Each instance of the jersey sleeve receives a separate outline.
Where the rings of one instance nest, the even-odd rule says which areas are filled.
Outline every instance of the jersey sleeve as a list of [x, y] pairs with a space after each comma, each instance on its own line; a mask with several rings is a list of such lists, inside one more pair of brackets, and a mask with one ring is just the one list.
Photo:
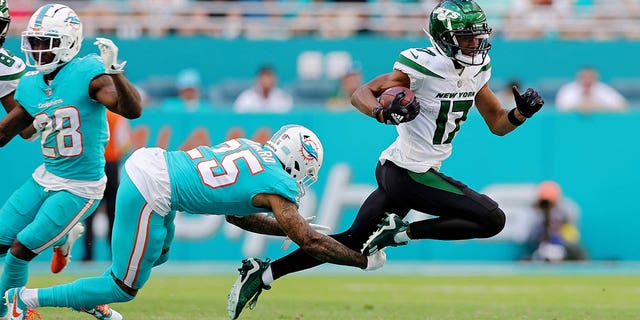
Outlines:
[[31, 89], [35, 80], [36, 81], [39, 74], [37, 71], [29, 71], [24, 74], [19, 81], [15, 90], [14, 99], [19, 102], [28, 113], [32, 116], [38, 112], [37, 106], [38, 102], [37, 100], [39, 96], [32, 94]]
[[0, 78], [0, 98], [3, 98], [8, 95], [16, 89], [18, 84], [18, 80], [17, 79], [9, 80], [1, 80]]
[[16, 90], [19, 80], [26, 71], [26, 67], [24, 63], [20, 58], [13, 55], [6, 51], [2, 51], [0, 54], [0, 98], [4, 97]]
[[300, 196], [298, 186], [294, 179], [287, 175], [286, 177], [280, 177], [277, 183], [272, 186], [272, 191], [267, 193], [277, 194], [290, 201], [298, 206], [299, 206], [298, 200]]
[[104, 65], [100, 57], [95, 54], [89, 54], [82, 59], [78, 66], [77, 70], [86, 77], [86, 83], [90, 83], [93, 79], [100, 75], [105, 73]]
[[429, 48], [411, 48], [401, 52], [396, 60], [393, 68], [406, 74], [410, 79], [410, 89], [414, 90], [422, 85], [422, 81], [427, 77], [434, 77], [443, 78], [431, 69], [429, 68], [431, 58], [436, 56]]

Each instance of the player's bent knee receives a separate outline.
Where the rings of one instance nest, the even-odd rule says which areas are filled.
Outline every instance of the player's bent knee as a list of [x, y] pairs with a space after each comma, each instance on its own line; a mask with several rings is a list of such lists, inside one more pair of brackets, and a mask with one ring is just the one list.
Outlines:
[[11, 251], [12, 255], [22, 260], [29, 261], [33, 260], [37, 255], [37, 254], [32, 251], [24, 245], [18, 240], [16, 239], [13, 243], [11, 249]]
[[125, 284], [124, 283], [124, 282], [117, 278], [112, 274], [112, 278], [114, 285], [115, 283], [115, 288], [113, 291], [117, 292], [117, 298], [118, 300], [113, 302], [125, 302], [133, 300], [137, 294], [138, 290], [130, 287]]
[[503, 230], [506, 222], [506, 216], [504, 212], [498, 207], [494, 209], [487, 214], [487, 218], [484, 222], [484, 234], [480, 237], [487, 238], [492, 237], [496, 235]]
[[360, 241], [353, 236], [349, 230], [339, 234], [331, 235], [335, 240], [350, 248], [355, 250], [359, 250], [362, 246], [363, 241]]

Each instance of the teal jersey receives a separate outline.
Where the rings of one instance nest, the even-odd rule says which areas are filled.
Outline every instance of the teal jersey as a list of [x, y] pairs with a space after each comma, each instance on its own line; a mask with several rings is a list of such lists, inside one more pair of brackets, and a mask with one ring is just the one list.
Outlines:
[[252, 199], [258, 194], [276, 194], [296, 204], [299, 193], [298, 184], [284, 169], [272, 152], [266, 149], [259, 143], [245, 139], [233, 139], [212, 147], [202, 146], [186, 151], [175, 151], [167, 152], [166, 156], [172, 195], [172, 210], [178, 210], [198, 214], [228, 214], [242, 216], [267, 211], [263, 208], [257, 208], [252, 205]]
[[42, 74], [36, 71], [27, 72], [21, 79], [15, 93], [15, 98], [35, 119], [37, 125], [41, 131], [41, 148], [45, 166], [48, 171], [60, 177], [69, 179], [93, 181], [101, 179], [104, 175], [104, 152], [108, 137], [108, 127], [106, 117], [106, 107], [89, 96], [89, 85], [92, 80], [104, 72], [104, 65], [94, 53], [81, 58], [75, 57], [62, 68], [51, 83], [47, 84], [44, 80]]

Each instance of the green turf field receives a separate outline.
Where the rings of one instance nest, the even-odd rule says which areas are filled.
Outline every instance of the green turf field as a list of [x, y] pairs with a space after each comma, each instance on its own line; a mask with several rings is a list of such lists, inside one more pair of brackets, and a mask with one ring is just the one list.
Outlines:
[[[255, 309], [244, 311], [239, 319], [323, 319], [416, 319], [459, 320], [482, 319], [529, 320], [640, 319], [640, 276], [606, 275], [552, 275], [424, 276], [388, 275], [368, 273], [364, 275], [344, 275], [300, 274], [281, 279], [275, 282], [272, 290], [263, 292]], [[232, 275], [209, 275], [180, 277], [162, 274], [153, 276], [148, 284], [133, 302], [112, 305], [129, 320], [148, 319], [226, 319], [226, 293], [236, 277]], [[92, 319], [88, 315], [76, 313], [65, 309], [41, 308], [40, 312], [44, 319]], [[68, 281], [78, 277], [37, 275], [30, 278], [29, 287]]]

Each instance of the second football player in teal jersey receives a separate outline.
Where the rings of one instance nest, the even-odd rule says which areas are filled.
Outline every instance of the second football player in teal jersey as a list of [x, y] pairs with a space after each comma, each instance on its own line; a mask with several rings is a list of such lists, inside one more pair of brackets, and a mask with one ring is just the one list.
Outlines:
[[[45, 249], [65, 243], [68, 233], [96, 209], [103, 194], [106, 181], [104, 170], [105, 161], [103, 156], [108, 137], [106, 114], [107, 108], [128, 118], [138, 118], [141, 113], [140, 95], [123, 74], [124, 64], [117, 64], [118, 47], [110, 40], [99, 37], [95, 43], [101, 52], [100, 56], [92, 54], [82, 57], [77, 56], [83, 40], [81, 20], [71, 8], [58, 4], [48, 4], [41, 7], [32, 15], [22, 36], [21, 48], [25, 55], [25, 64], [36, 69], [23, 75], [15, 92], [15, 100], [19, 103], [0, 122], [0, 146], [7, 144], [13, 137], [26, 128], [33, 125], [40, 135], [43, 163], [21, 187], [13, 193], [0, 210], [0, 256], [4, 256], [4, 268], [0, 281], [0, 294], [13, 287], [26, 285], [28, 277], [28, 263]], [[59, 267], [63, 267], [68, 257], [68, 251], [59, 255]], [[7, 309], [4, 304], [0, 304], [0, 318], [7, 317]]]
[[[272, 235], [287, 236], [313, 257], [322, 261], [373, 270], [382, 266], [387, 259], [383, 251], [368, 257], [341, 244], [330, 237], [316, 231], [298, 213], [298, 201], [310, 184], [316, 181], [323, 161], [323, 150], [321, 142], [311, 130], [297, 125], [286, 125], [274, 134], [265, 146], [247, 139], [233, 139], [214, 146], [202, 146], [186, 151], [168, 151], [158, 148], [143, 148], [134, 152], [125, 163], [117, 197], [112, 246], [112, 265], [101, 277], [78, 279], [71, 283], [40, 289], [14, 288], [7, 292], [8, 305], [20, 315], [38, 307], [51, 306], [93, 310], [98, 306], [113, 302], [124, 302], [132, 300], [149, 279], [152, 268], [167, 261], [174, 232], [174, 219], [177, 210], [198, 214], [226, 215], [227, 221], [249, 231]], [[235, 285], [242, 285], [260, 278], [246, 277]], [[245, 305], [248, 297], [229, 297], [242, 300], [240, 304]], [[273, 212], [273, 218], [262, 214], [260, 212]], [[237, 310], [229, 310], [231, 316]]]

